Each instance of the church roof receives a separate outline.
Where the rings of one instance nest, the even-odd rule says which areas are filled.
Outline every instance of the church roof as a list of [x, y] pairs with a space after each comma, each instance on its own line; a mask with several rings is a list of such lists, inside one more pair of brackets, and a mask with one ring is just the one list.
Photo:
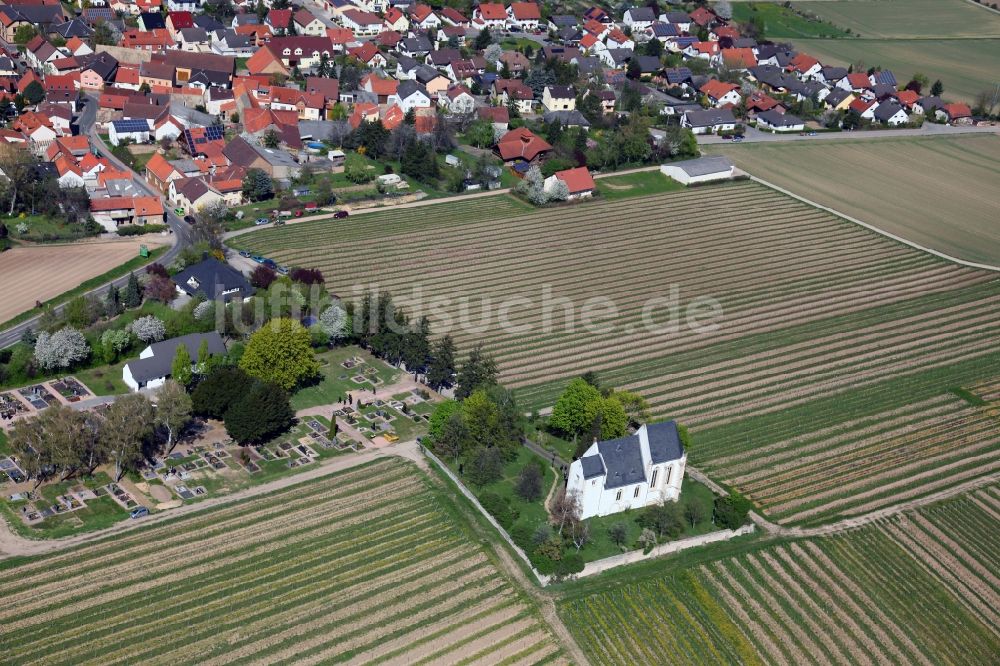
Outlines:
[[584, 479], [589, 479], [605, 475], [605, 469], [600, 456], [594, 455], [580, 458]]
[[650, 456], [653, 464], [680, 459], [684, 454], [683, 448], [675, 420], [646, 425], [646, 431], [648, 436]]
[[640, 446], [640, 439], [636, 434], [621, 438], [598, 442], [598, 450], [607, 468], [605, 484], [605, 489], [613, 489], [646, 481]]

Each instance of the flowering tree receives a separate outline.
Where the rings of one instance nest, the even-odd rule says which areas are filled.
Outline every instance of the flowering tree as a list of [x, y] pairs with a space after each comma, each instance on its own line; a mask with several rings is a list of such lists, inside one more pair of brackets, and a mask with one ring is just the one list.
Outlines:
[[562, 180], [556, 179], [555, 184], [551, 190], [546, 193], [549, 201], [566, 201], [569, 197], [570, 193], [567, 184]]
[[100, 339], [101, 346], [103, 350], [105, 359], [109, 363], [114, 361], [117, 357], [129, 344], [131, 340], [131, 335], [127, 330], [117, 329], [109, 329], [104, 332]]
[[209, 299], [198, 304], [193, 311], [193, 316], [199, 321], [209, 321], [213, 319], [215, 315], [215, 303]]
[[529, 201], [535, 205], [542, 205], [547, 202], [548, 197], [544, 189], [544, 180], [540, 170], [537, 166], [532, 166], [527, 172], [522, 180], [515, 188], [517, 192], [527, 197]]
[[131, 330], [142, 342], [154, 342], [162, 340], [165, 336], [166, 331], [164, 322], [161, 320], [151, 315], [147, 315], [136, 320], [131, 325]]
[[87, 358], [90, 352], [89, 345], [82, 333], [71, 327], [66, 327], [52, 334], [42, 331], [37, 337], [34, 354], [37, 361], [44, 369], [67, 368]]
[[329, 337], [333, 341], [341, 340], [347, 336], [350, 329], [349, 316], [345, 309], [337, 304], [333, 304], [323, 311], [319, 318], [320, 326]]

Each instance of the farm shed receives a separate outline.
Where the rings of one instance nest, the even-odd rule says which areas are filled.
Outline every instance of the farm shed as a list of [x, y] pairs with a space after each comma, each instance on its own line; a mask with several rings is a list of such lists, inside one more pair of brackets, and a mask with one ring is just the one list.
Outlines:
[[660, 170], [663, 174], [685, 185], [728, 179], [733, 177], [734, 167], [731, 161], [725, 156], [712, 156], [661, 165]]

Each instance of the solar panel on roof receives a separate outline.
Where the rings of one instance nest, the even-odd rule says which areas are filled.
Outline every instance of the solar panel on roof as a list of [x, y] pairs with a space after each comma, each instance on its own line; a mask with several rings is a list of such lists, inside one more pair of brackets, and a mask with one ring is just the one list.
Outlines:
[[142, 132], [149, 131], [149, 126], [147, 121], [138, 119], [113, 120], [113, 124], [117, 132]]
[[205, 137], [209, 140], [219, 140], [224, 139], [224, 129], [220, 126], [210, 126], [205, 128]]

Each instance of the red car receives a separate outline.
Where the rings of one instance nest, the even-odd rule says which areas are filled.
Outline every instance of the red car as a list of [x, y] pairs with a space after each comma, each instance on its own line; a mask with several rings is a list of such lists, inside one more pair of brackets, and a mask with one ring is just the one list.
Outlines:
[[335, 212], [333, 216], [336, 219], [340, 219], [347, 218], [349, 215], [348, 211], [344, 210], [340, 210], [336, 212]]

